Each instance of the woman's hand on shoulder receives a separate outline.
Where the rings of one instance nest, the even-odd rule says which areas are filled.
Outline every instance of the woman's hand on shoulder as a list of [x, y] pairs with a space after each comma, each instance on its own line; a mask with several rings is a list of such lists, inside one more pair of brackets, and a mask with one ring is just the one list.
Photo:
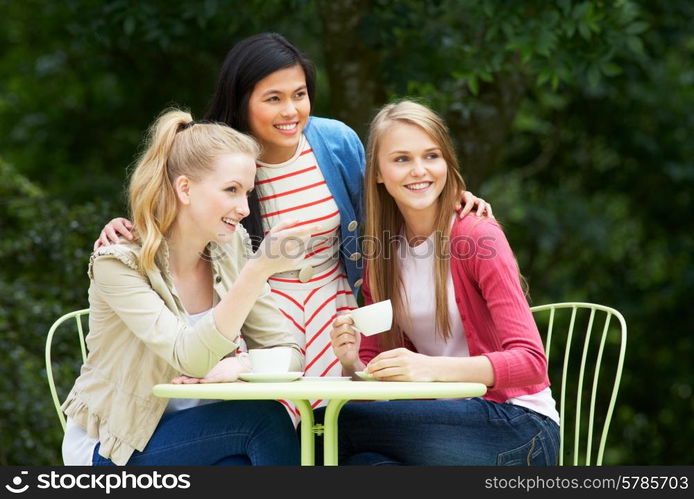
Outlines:
[[491, 205], [483, 199], [475, 196], [472, 192], [463, 190], [460, 195], [460, 202], [456, 203], [455, 208], [459, 215], [459, 218], [463, 218], [474, 209], [477, 216], [486, 216], [494, 219], [494, 217]]
[[366, 367], [366, 372], [371, 375], [380, 380], [395, 381], [436, 381], [436, 357], [429, 356], [414, 352], [405, 348], [398, 348], [381, 353], [372, 359]]
[[131, 222], [125, 218], [119, 217], [113, 219], [105, 225], [101, 232], [98, 239], [94, 242], [93, 250], [95, 250], [102, 246], [108, 246], [112, 243], [116, 244], [119, 242], [120, 236], [131, 241], [133, 238], [132, 230], [133, 226]]

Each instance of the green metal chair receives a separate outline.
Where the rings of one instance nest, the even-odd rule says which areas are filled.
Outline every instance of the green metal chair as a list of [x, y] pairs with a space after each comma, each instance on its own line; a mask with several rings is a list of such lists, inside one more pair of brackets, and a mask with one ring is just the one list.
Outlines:
[[49, 331], [46, 339], [45, 352], [46, 372], [49, 386], [53, 402], [63, 430], [65, 432], [66, 422], [65, 416], [60, 408], [61, 404], [57, 392], [53, 376], [51, 350], [53, 338], [55, 333], [60, 326], [71, 319], [75, 319], [81, 350], [82, 358], [82, 362], [86, 361], [87, 354], [83, 324], [83, 317], [88, 317], [89, 309], [81, 309], [64, 315], [54, 322]]
[[[625, 320], [621, 313], [610, 307], [590, 303], [571, 302], [542, 305], [531, 308], [539, 327], [546, 330], [545, 348], [549, 366], [550, 381], [561, 375], [561, 385], [558, 402], [561, 422], [559, 464], [564, 466], [564, 454], [573, 459], [573, 465], [579, 465], [581, 444], [585, 445], [585, 458], [581, 465], [591, 465], [594, 446], [595, 428], [602, 422], [594, 465], [602, 465], [606, 440], [615, 406], [623, 368], [627, 339], [627, 328]], [[582, 412], [589, 392], [584, 389], [584, 380], [592, 368], [592, 383], [587, 413]], [[552, 357], [553, 346], [557, 348], [563, 347], [564, 354], [561, 364]], [[573, 428], [573, 447], [567, 449], [566, 428]], [[598, 391], [601, 372], [611, 386]], [[606, 413], [596, 421], [597, 407], [606, 405]], [[602, 333], [593, 335], [593, 326], [599, 324], [603, 316]], [[566, 335], [554, 334], [555, 329], [563, 328], [566, 323]], [[556, 399], [556, 382], [552, 393]]]

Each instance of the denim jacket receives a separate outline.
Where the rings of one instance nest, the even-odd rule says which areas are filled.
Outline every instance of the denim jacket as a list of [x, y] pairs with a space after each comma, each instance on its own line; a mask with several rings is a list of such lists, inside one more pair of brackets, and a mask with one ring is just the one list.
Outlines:
[[[93, 438], [100, 440], [99, 454], [119, 465], [125, 465], [135, 450], [142, 451], [154, 432], [165, 410], [168, 399], [154, 396], [151, 391], [154, 385], [168, 382], [181, 373], [201, 378], [223, 357], [236, 351], [238, 338], [233, 342], [217, 329], [212, 312], [205, 315], [195, 326], [190, 326], [168, 270], [168, 247], [163, 243], [155, 258], [156, 269], [143, 274], [138, 270], [139, 246], [132, 243], [123, 243], [97, 249], [89, 262], [89, 333], [86, 339], [89, 354], [73, 387], [61, 409]], [[303, 370], [303, 355], [291, 334], [266, 285], [246, 319], [240, 332], [250, 349], [272, 346], [289, 346], [295, 349], [291, 370]], [[223, 297], [237, 278], [250, 253], [250, 241], [245, 230], [240, 226], [230, 242], [220, 246], [208, 246], [212, 260], [214, 290], [218, 297]]]
[[340, 241], [340, 257], [348, 277], [349, 283], [356, 296], [357, 289], [362, 283], [362, 272], [363, 268], [359, 237], [359, 231], [362, 220], [362, 197], [365, 166], [364, 148], [357, 134], [345, 124], [337, 120], [315, 117], [311, 117], [304, 131], [306, 137], [312, 149], [327, 185], [339, 209], [341, 221]]

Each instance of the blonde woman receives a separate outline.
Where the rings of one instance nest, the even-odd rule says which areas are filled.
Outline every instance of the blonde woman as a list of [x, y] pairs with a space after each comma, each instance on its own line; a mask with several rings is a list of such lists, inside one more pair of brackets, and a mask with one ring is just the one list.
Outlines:
[[[432, 110], [413, 102], [405, 101], [384, 107], [371, 123], [365, 179], [366, 237], [363, 254], [367, 260], [363, 290], [366, 304], [391, 299], [394, 311], [394, 327], [386, 334], [362, 338], [348, 314], [335, 320], [331, 334], [333, 348], [346, 375], [363, 370], [382, 381], [462, 381], [483, 383], [490, 388], [484, 397], [461, 400], [398, 401], [347, 404], [340, 414], [340, 457], [343, 464], [476, 465], [557, 463], [559, 419], [549, 386], [545, 353], [525, 297], [516, 260], [500, 226], [493, 218], [457, 217], [451, 207], [464, 185], [450, 137], [443, 121]], [[379, 240], [382, 245], [367, 244]]]
[[175, 110], [164, 113], [151, 127], [148, 143], [130, 179], [129, 200], [135, 240], [100, 248], [93, 253], [89, 266], [90, 331], [87, 340], [89, 355], [62, 409], [69, 418], [62, 451], [66, 465], [220, 465], [247, 464], [262, 465], [299, 464], [299, 447], [293, 424], [281, 404], [271, 401], [225, 401], [169, 400], [152, 396], [152, 387], [159, 383], [232, 381], [249, 366], [236, 352], [241, 332], [251, 348], [282, 346], [293, 348], [292, 370], [303, 370], [303, 356], [277, 309], [266, 281], [270, 275], [295, 267], [314, 226], [292, 227], [293, 221], [276, 226], [254, 255], [241, 221], [248, 213], [247, 196], [254, 186], [258, 146], [252, 138], [219, 124], [193, 122], [189, 113]]

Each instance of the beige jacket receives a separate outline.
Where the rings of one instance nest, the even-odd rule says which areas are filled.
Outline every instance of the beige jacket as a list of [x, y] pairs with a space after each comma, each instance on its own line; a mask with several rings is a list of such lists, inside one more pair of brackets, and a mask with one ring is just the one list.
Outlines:
[[[161, 383], [167, 383], [181, 373], [202, 378], [219, 360], [237, 349], [237, 344], [220, 333], [210, 312], [194, 325], [190, 326], [168, 270], [168, 249], [164, 243], [156, 256], [157, 270], [144, 275], [138, 271], [139, 246], [128, 243], [99, 248], [91, 257], [88, 272], [91, 281], [89, 289], [89, 333], [86, 339], [89, 352], [80, 374], [62, 407], [64, 413], [87, 431], [88, 435], [100, 441], [99, 454], [119, 465], [125, 465], [135, 450], [142, 451], [154, 432], [169, 400], [152, 396], [152, 386]], [[241, 334], [250, 349], [282, 345], [294, 347], [295, 351], [291, 370], [303, 370], [304, 358], [267, 286], [246, 319]], [[233, 284], [250, 254], [250, 241], [245, 230], [240, 226], [231, 242], [222, 245], [209, 245], [214, 275], [214, 290], [220, 299]]]

